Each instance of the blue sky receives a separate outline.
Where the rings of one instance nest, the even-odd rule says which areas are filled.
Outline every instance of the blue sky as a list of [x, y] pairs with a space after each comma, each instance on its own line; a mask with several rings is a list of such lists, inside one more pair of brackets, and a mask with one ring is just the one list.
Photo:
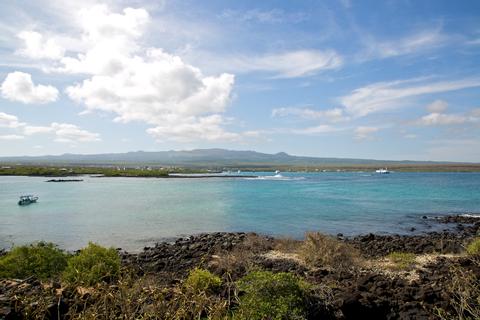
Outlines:
[[75, 153], [94, 153], [204, 148], [217, 147], [241, 150], [248, 149], [272, 153], [282, 151], [292, 154], [331, 157], [428, 160], [480, 161], [480, 2], [476, 1], [256, 1], [3, 1], [0, 5], [0, 156]]

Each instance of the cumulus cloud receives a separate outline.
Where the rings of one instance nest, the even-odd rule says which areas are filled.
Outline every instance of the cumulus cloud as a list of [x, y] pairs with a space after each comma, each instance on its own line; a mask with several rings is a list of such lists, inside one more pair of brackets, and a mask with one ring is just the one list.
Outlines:
[[401, 80], [389, 82], [384, 82], [376, 83], [363, 87], [354, 90], [351, 94], [341, 97], [340, 102], [345, 108], [346, 112], [355, 117], [361, 117], [369, 114], [383, 111], [403, 106], [408, 99], [417, 96], [435, 93], [452, 91], [480, 86], [480, 79], [467, 79], [452, 81], [442, 81], [426, 83], [424, 79], [412, 79], [408, 80]]
[[115, 115], [114, 121], [123, 122], [140, 121], [153, 126], [148, 132], [157, 139], [194, 140], [200, 139], [213, 140], [231, 140], [239, 134], [227, 132], [223, 127], [226, 120], [222, 115], [228, 106], [234, 81], [234, 75], [226, 73], [214, 76], [206, 76], [197, 68], [185, 62], [178, 56], [166, 52], [158, 48], [147, 48], [143, 46], [141, 38], [144, 34], [150, 20], [148, 12], [144, 9], [125, 8], [121, 13], [112, 12], [107, 5], [97, 5], [87, 9], [80, 10], [78, 14], [78, 25], [81, 30], [81, 40], [83, 49], [76, 53], [67, 52], [52, 65], [48, 71], [73, 74], [86, 75], [86, 79], [67, 87], [65, 91], [69, 98], [86, 108], [83, 113], [100, 111]]
[[67, 143], [76, 142], [85, 142], [100, 141], [99, 134], [90, 132], [89, 131], [80, 129], [78, 126], [72, 124], [62, 123], [57, 123], [53, 122], [50, 126], [55, 133], [56, 138], [55, 139], [56, 142], [69, 142]]
[[18, 36], [22, 41], [23, 39], [24, 47], [18, 50], [18, 54], [34, 59], [59, 59], [63, 57], [66, 50], [60, 46], [54, 39], [45, 39], [42, 34], [34, 31], [23, 31], [18, 34]]
[[285, 107], [280, 108], [276, 108], [272, 110], [272, 117], [282, 117], [291, 116], [300, 117], [306, 119], [326, 119], [332, 122], [336, 122], [346, 120], [343, 109], [339, 108], [335, 108], [324, 110], [316, 110], [309, 108]]
[[55, 87], [48, 85], [36, 85], [33, 83], [31, 75], [23, 72], [15, 71], [16, 72], [9, 73], [3, 82], [0, 88], [3, 97], [8, 100], [21, 102], [27, 104], [43, 104], [56, 101], [58, 97], [58, 91]]
[[9, 128], [17, 128], [21, 127], [25, 125], [24, 123], [20, 122], [16, 116], [0, 112], [0, 127]]
[[380, 130], [376, 127], [364, 126], [359, 126], [354, 130], [355, 138], [361, 140], [371, 138], [373, 134]]

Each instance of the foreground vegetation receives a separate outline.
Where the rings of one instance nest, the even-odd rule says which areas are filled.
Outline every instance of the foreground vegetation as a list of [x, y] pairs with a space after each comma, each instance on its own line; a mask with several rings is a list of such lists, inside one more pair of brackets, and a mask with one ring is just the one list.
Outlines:
[[[17, 318], [40, 319], [196, 319], [329, 319], [337, 317], [335, 292], [342, 288], [342, 278], [349, 274], [359, 274], [362, 287], [365, 272], [373, 272], [378, 275], [391, 274], [394, 290], [398, 282], [397, 277], [408, 277], [413, 271], [414, 262], [418, 257], [410, 253], [394, 252], [384, 257], [399, 268], [380, 269], [375, 260], [363, 258], [359, 251], [346, 243], [319, 233], [308, 233], [304, 241], [285, 239], [274, 240], [252, 235], [231, 250], [216, 251], [209, 261], [205, 260], [185, 273], [180, 270], [176, 273], [148, 272], [122, 263], [119, 253], [114, 248], [105, 248], [93, 243], [74, 254], [67, 253], [50, 243], [41, 243], [16, 247], [0, 257], [0, 296], [10, 288], [14, 288], [12, 296], [13, 313]], [[466, 269], [454, 263], [445, 280], [445, 294], [450, 297], [447, 307], [433, 307], [428, 310], [430, 318], [449, 319], [480, 319], [480, 289], [479, 274], [473, 271], [480, 268], [479, 237], [468, 245], [464, 254], [458, 257], [474, 268]], [[284, 270], [265, 269], [259, 261], [270, 256], [271, 261], [281, 261], [277, 267]], [[333, 278], [318, 278], [320, 274], [338, 274]], [[387, 277], [382, 276], [383, 282], [391, 280]], [[371, 315], [370, 319], [379, 318]]]

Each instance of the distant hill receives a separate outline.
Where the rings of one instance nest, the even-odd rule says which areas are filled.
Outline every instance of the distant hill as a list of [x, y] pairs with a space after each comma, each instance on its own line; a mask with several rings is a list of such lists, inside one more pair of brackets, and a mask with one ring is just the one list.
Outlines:
[[362, 159], [330, 158], [295, 156], [282, 152], [271, 154], [249, 151], [239, 151], [220, 149], [197, 149], [186, 151], [170, 151], [148, 152], [141, 151], [122, 153], [96, 154], [71, 154], [36, 156], [0, 157], [0, 163], [18, 164], [83, 165], [144, 165], [198, 167], [240, 167], [295, 166], [333, 166], [372, 165], [445, 164], [449, 162], [405, 161], [397, 161]]

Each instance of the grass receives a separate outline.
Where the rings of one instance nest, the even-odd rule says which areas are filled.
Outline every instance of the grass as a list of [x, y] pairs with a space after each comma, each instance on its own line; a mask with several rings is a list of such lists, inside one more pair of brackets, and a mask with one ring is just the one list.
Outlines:
[[40, 279], [47, 279], [58, 275], [64, 270], [67, 265], [67, 261], [68, 255], [51, 243], [40, 242], [36, 244], [15, 247], [9, 252], [0, 258], [0, 278], [16, 278], [23, 279], [29, 277], [34, 276]]
[[477, 256], [479, 256], [480, 254], [480, 237], [477, 237], [467, 246], [466, 251], [468, 255]]
[[109, 282], [118, 278], [120, 271], [120, 258], [117, 252], [114, 248], [105, 248], [93, 243], [89, 243], [87, 247], [81, 250], [79, 254], [70, 258], [67, 267], [63, 273], [63, 277], [67, 282], [79, 285], [94, 285], [101, 282]]
[[311, 232], [306, 234], [306, 237], [299, 249], [299, 255], [310, 267], [328, 267], [342, 269], [347, 269], [361, 265], [362, 260], [359, 252], [351, 246], [332, 237], [316, 232]]
[[387, 259], [394, 264], [393, 269], [404, 270], [410, 269], [415, 263], [416, 258], [415, 254], [411, 253], [399, 252], [393, 252], [387, 255]]

